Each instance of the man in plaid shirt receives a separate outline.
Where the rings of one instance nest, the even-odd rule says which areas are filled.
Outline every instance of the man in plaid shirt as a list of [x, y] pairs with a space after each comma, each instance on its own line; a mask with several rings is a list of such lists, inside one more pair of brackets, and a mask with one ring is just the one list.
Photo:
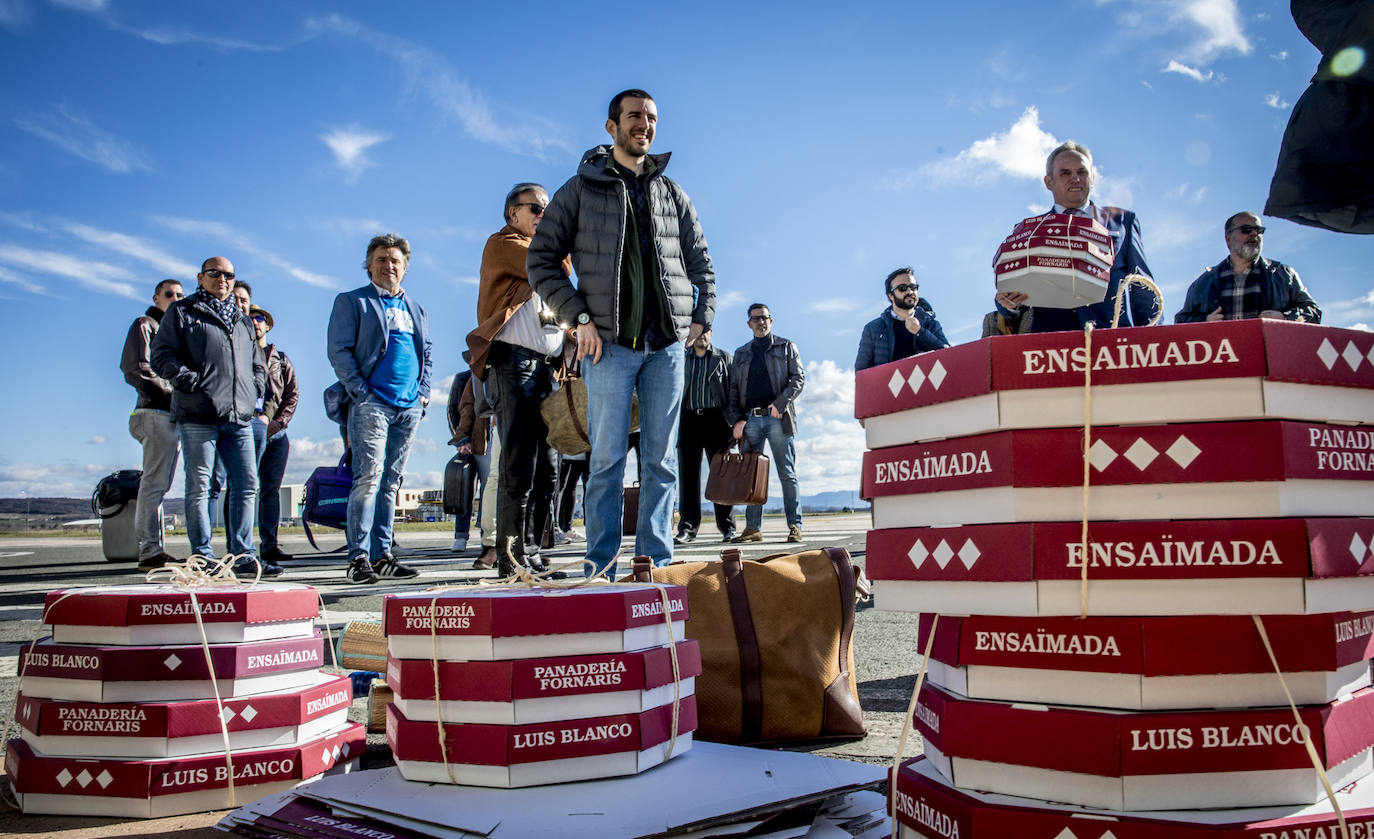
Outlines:
[[1260, 256], [1265, 229], [1256, 213], [1239, 212], [1225, 222], [1225, 239], [1229, 252], [1228, 258], [1203, 272], [1188, 288], [1184, 308], [1175, 315], [1175, 323], [1264, 318], [1320, 323], [1321, 311], [1307, 291], [1295, 270], [1281, 263]]

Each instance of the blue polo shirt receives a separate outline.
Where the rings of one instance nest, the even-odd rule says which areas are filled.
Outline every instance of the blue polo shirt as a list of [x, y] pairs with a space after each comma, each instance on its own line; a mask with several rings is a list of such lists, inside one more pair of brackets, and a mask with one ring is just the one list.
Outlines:
[[383, 401], [397, 408], [409, 408], [419, 400], [420, 360], [415, 338], [415, 326], [403, 293], [396, 296], [380, 296], [388, 331], [388, 339], [385, 353], [368, 378], [369, 388]]

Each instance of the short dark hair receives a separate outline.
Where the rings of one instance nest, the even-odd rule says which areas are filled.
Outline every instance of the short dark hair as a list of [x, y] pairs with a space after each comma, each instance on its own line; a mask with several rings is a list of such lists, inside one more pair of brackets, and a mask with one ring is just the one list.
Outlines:
[[398, 248], [402, 253], [408, 266], [411, 256], [409, 243], [405, 238], [393, 233], [375, 235], [370, 241], [366, 251], [363, 267], [365, 272], [370, 276], [369, 269], [370, 261], [373, 254], [378, 248]]
[[752, 318], [752, 312], [756, 309], [763, 308], [761, 309], [769, 310], [771, 316], [771, 310], [768, 305], [760, 302], [750, 304], [750, 305], [747, 309], [747, 314]]
[[173, 284], [182, 285], [182, 281], [174, 278], [168, 278], [161, 281], [155, 286], [154, 293], [155, 297], [163, 292], [166, 287]]
[[236, 280], [233, 286], [234, 289], [242, 288], [246, 290], [251, 300], [253, 294], [252, 287], [247, 282], [240, 280]]
[[518, 198], [523, 192], [530, 191], [537, 191], [542, 192], [547, 196], [547, 191], [542, 185], [532, 182], [523, 182], [517, 184], [511, 188], [506, 197], [504, 203], [503, 216], [504, 222], [508, 224], [511, 220], [511, 212], [514, 206], [518, 205]]
[[618, 124], [621, 113], [621, 105], [623, 100], [627, 98], [640, 98], [654, 101], [652, 95], [641, 89], [627, 89], [615, 95], [611, 100], [608, 109], [608, 119], [613, 122]]
[[1233, 228], [1232, 226], [1234, 221], [1241, 216], [1252, 216], [1258, 219], [1260, 218], [1259, 214], [1249, 211], [1241, 211], [1228, 218], [1224, 224], [1224, 232], [1228, 234]]
[[896, 278], [903, 275], [910, 275], [914, 278], [914, 268], [911, 266], [904, 266], [894, 270], [888, 274], [884, 281], [884, 289], [885, 295], [890, 294], [892, 281]]

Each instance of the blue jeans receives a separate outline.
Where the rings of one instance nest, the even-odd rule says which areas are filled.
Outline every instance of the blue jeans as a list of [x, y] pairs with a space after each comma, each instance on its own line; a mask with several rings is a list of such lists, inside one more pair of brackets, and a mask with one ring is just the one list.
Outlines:
[[214, 464], [217, 454], [225, 466], [227, 481], [227, 503], [233, 525], [226, 533], [229, 554], [253, 554], [252, 529], [252, 511], [258, 487], [257, 465], [253, 431], [250, 425], [178, 423], [177, 427], [183, 450], [185, 481], [185, 505], [188, 535], [193, 553], [212, 557], [209, 486]]
[[[237, 523], [232, 518], [231, 506], [227, 497], [222, 506], [222, 516], [219, 515], [221, 508], [216, 506], [227, 480], [227, 470], [220, 456], [216, 455], [209, 487], [209, 502], [211, 527], [222, 525], [226, 528], [226, 550], [229, 550], [229, 532], [237, 527]], [[261, 461], [266, 441], [266, 425], [255, 416], [250, 422], [253, 435], [255, 463]]]
[[410, 408], [396, 408], [370, 396], [365, 402], [351, 404], [348, 420], [348, 429], [352, 450], [353, 483], [348, 502], [346, 534], [350, 560], [365, 556], [375, 563], [391, 551], [396, 493], [400, 488], [409, 451], [424, 411], [418, 402]]
[[[795, 469], [794, 436], [783, 432], [782, 420], [777, 418], [748, 416], [746, 421], [745, 436], [752, 450], [762, 452], [765, 439], [782, 488], [785, 516], [789, 526], [800, 526], [802, 522], [799, 507], [799, 485]], [[746, 508], [746, 528], [757, 530], [761, 528], [763, 505], [751, 505]]]
[[634, 555], [649, 556], [658, 566], [671, 562], [673, 549], [671, 521], [677, 478], [676, 446], [684, 380], [685, 353], [679, 342], [657, 351], [633, 350], [617, 344], [603, 343], [600, 362], [583, 361], [582, 374], [588, 389], [588, 435], [591, 447], [584, 505], [587, 543], [586, 558], [595, 562], [597, 571], [608, 567], [612, 579], [617, 573], [615, 561], [622, 540], [623, 484], [627, 455], [632, 397], [637, 393], [639, 402], [641, 483]]
[[289, 454], [289, 441], [287, 430], [283, 428], [267, 439], [261, 451], [259, 466], [260, 489], [258, 504], [258, 530], [260, 550], [265, 553], [278, 546], [278, 531], [281, 517], [280, 502], [280, 492]]

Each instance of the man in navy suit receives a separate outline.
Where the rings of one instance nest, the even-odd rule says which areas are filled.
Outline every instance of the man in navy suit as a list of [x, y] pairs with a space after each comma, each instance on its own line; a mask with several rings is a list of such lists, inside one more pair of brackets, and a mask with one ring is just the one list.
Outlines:
[[[1080, 330], [1090, 323], [1098, 327], [1111, 327], [1115, 298], [1123, 277], [1135, 273], [1152, 276], [1145, 261], [1139, 222], [1134, 212], [1120, 208], [1099, 206], [1089, 201], [1094, 179], [1092, 156], [1088, 148], [1073, 141], [1065, 141], [1053, 150], [1047, 159], [1044, 184], [1054, 197], [1054, 205], [1050, 212], [1093, 217], [1107, 229], [1113, 239], [1114, 255], [1106, 297], [1103, 302], [1073, 309], [1060, 309], [1024, 306], [1028, 295], [1018, 292], [1001, 292], [995, 295], [996, 310], [1013, 326], [1012, 331], [1046, 332]], [[1139, 285], [1132, 285], [1127, 293], [1119, 326], [1146, 325], [1159, 309], [1161, 302], [1153, 292]], [[1014, 328], [1022, 317], [1031, 318], [1028, 330]]]
[[349, 583], [375, 583], [379, 578], [396, 579], [415, 577], [419, 572], [397, 562], [391, 554], [394, 508], [410, 447], [428, 403], [432, 368], [432, 348], [424, 309], [400, 289], [411, 256], [408, 241], [391, 233], [374, 237], [367, 248], [364, 267], [372, 282], [336, 296], [327, 330], [328, 356], [348, 399], [348, 438], [352, 452], [353, 483], [349, 497], [346, 529], [349, 563], [346, 578]]

